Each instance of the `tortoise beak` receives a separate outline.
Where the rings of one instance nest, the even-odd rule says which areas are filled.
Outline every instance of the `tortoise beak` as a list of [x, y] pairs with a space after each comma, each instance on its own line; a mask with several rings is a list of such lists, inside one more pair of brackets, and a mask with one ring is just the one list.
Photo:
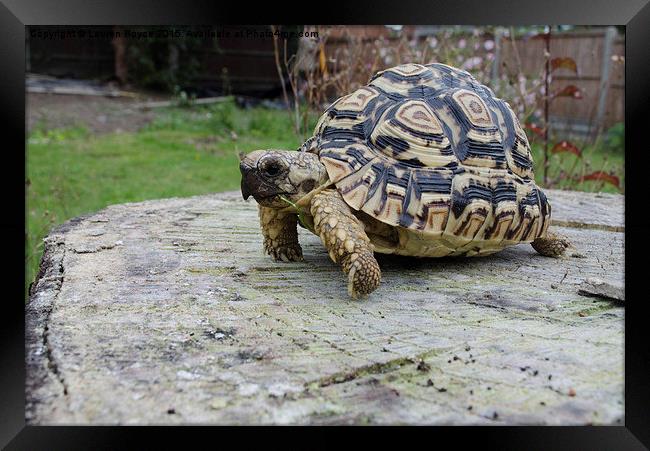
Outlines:
[[251, 195], [250, 191], [248, 191], [248, 188], [245, 183], [244, 179], [242, 179], [241, 186], [241, 188], [242, 196], [244, 200], [247, 200]]
[[277, 188], [261, 179], [256, 167], [250, 164], [249, 160], [243, 160], [240, 164], [240, 171], [242, 175], [241, 184], [241, 191], [243, 199], [246, 200], [252, 195], [258, 203], [260, 199], [272, 196], [278, 194]]
[[240, 164], [240, 171], [242, 175], [241, 184], [241, 192], [244, 200], [246, 200], [253, 194], [253, 188], [260, 182], [254, 183], [256, 182], [253, 169], [245, 160], [242, 160]]

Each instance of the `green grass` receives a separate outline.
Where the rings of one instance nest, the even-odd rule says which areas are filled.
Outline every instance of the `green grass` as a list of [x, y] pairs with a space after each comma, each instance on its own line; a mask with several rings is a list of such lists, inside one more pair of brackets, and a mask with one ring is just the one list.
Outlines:
[[205, 107], [173, 108], [162, 111], [153, 123], [137, 133], [117, 133], [95, 136], [80, 128], [60, 130], [34, 130], [28, 138], [27, 163], [27, 225], [25, 294], [37, 271], [43, 248], [43, 239], [51, 228], [79, 215], [97, 211], [111, 204], [169, 197], [182, 197], [239, 188], [238, 152], [264, 148], [295, 149], [301, 144], [292, 131], [291, 121], [287, 112], [260, 108], [241, 110], [230, 102]]
[[[79, 215], [97, 211], [111, 204], [169, 197], [182, 197], [239, 188], [238, 153], [264, 148], [296, 149], [301, 143], [294, 133], [288, 112], [261, 108], [241, 110], [232, 102], [203, 107], [171, 108], [159, 112], [154, 122], [141, 131], [133, 133], [114, 133], [96, 136], [81, 128], [46, 130], [39, 127], [28, 136], [27, 165], [27, 225], [25, 294], [36, 273], [43, 249], [43, 239], [51, 228]], [[602, 147], [583, 148], [583, 158], [576, 163], [576, 175], [585, 161], [589, 161], [593, 170], [600, 170], [606, 162], [605, 170], [615, 170], [623, 182], [623, 152], [607, 151]], [[576, 156], [564, 153], [551, 155], [551, 179], [561, 168], [568, 172], [576, 160]], [[596, 182], [576, 183], [565, 179], [556, 187], [585, 190], [620, 191], [614, 187]], [[541, 184], [542, 147], [533, 145], [537, 181]], [[310, 120], [312, 129], [317, 117]]]

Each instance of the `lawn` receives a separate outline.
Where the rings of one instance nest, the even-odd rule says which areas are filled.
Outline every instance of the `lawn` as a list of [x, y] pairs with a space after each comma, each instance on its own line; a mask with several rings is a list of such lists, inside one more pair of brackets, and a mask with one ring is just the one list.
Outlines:
[[[170, 197], [181, 197], [235, 189], [239, 188], [238, 152], [263, 148], [296, 149], [301, 143], [293, 132], [290, 115], [285, 111], [258, 107], [240, 110], [232, 101], [208, 106], [184, 108], [177, 107], [160, 110], [151, 124], [136, 132], [95, 135], [82, 128], [50, 129], [35, 127], [28, 137], [27, 164], [27, 223], [25, 295], [37, 271], [43, 248], [43, 239], [51, 228], [79, 215], [94, 212], [112, 204]], [[623, 154], [593, 147], [583, 150], [583, 156], [576, 167], [589, 160], [594, 171], [604, 167], [623, 175]], [[562, 169], [569, 171], [578, 158], [571, 154], [554, 154], [551, 159], [551, 175]], [[615, 188], [598, 182], [577, 183], [566, 181], [559, 186], [574, 189], [620, 192]], [[538, 145], [533, 150], [537, 165], [536, 178], [541, 181], [541, 154]], [[318, 117], [313, 116], [312, 125]]]

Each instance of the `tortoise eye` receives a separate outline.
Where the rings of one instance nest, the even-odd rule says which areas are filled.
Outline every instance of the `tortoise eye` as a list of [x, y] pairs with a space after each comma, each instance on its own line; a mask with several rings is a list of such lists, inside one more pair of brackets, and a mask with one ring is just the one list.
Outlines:
[[279, 175], [281, 171], [280, 165], [276, 162], [270, 162], [270, 163], [266, 165], [263, 169], [264, 174], [273, 177]]

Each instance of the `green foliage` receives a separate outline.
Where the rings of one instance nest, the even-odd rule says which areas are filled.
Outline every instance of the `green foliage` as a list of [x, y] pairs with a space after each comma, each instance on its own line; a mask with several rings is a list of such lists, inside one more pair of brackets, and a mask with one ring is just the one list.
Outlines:
[[46, 144], [57, 143], [76, 138], [85, 138], [88, 133], [86, 129], [78, 127], [77, 128], [55, 129], [45, 129], [42, 125], [38, 125], [30, 135], [28, 139], [28, 145], [37, 144]]
[[624, 152], [625, 148], [625, 126], [623, 122], [619, 122], [613, 126], [606, 132], [605, 137], [605, 144], [608, 150], [615, 152]]
[[[150, 89], [162, 90], [170, 93], [188, 84], [191, 79], [199, 73], [201, 66], [197, 51], [203, 46], [203, 41], [200, 37], [185, 36], [181, 39], [176, 39], [159, 35], [154, 35], [146, 39], [130, 40], [127, 47], [126, 58], [129, 80], [137, 86]], [[184, 31], [180, 27], [179, 32]]]
[[[602, 171], [610, 173], [620, 179], [620, 186], [624, 187], [624, 155], [620, 152], [613, 152], [603, 145], [587, 145], [582, 148], [582, 156], [579, 157], [570, 153], [549, 153], [549, 178], [554, 189], [562, 189], [593, 192], [623, 193], [623, 189], [601, 181], [579, 181], [580, 177], [596, 171]], [[531, 150], [535, 166], [535, 177], [537, 185], [544, 186], [542, 166], [543, 160], [543, 143], [531, 142]]]
[[[251, 131], [259, 136], [282, 134], [293, 131], [290, 129], [285, 129], [286, 123], [292, 124], [290, 122], [292, 115], [285, 110], [280, 111], [276, 110], [268, 110], [268, 114], [255, 116], [250, 121]], [[309, 111], [307, 105], [303, 103], [302, 110], [306, 113], [305, 129], [308, 136], [311, 136], [319, 117], [322, 111]], [[284, 116], [288, 121], [277, 121], [278, 114]]]
[[177, 84], [173, 90], [173, 94], [176, 106], [181, 107], [191, 107], [196, 99], [196, 95], [192, 93], [188, 95], [188, 93], [180, 88]]

